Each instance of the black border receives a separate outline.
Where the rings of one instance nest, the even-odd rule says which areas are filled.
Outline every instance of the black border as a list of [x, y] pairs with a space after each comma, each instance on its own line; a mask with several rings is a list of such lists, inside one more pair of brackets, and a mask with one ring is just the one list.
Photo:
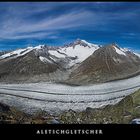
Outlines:
[[[38, 124], [34, 125], [20, 124], [21, 125], [15, 124], [9, 124], [5, 125], [3, 124], [1, 125], [0, 126], [0, 137], [10, 137], [20, 136], [20, 138], [27, 137], [43, 137], [58, 136], [79, 136], [86, 137], [84, 136], [97, 137], [109, 137], [113, 139], [118, 138], [123, 138], [132, 137], [134, 138], [138, 136], [139, 138], [140, 130], [140, 125], [134, 125], [136, 124], [131, 125], [127, 124], [105, 124], [107, 125], [99, 124], [89, 124], [91, 125], [83, 124], [63, 124], [46, 124], [42, 125]], [[41, 134], [37, 134], [37, 131], [54, 130], [80, 130], [102, 130], [103, 133], [101, 134], [63, 134], [44, 134], [46, 133]]]
[[[86, 137], [88, 136], [101, 138], [102, 137], [110, 138], [112, 139], [119, 138], [119, 139], [123, 138], [127, 139], [126, 138], [131, 136], [133, 139], [138, 136], [139, 138], [140, 132], [140, 125], [130, 124], [89, 124], [50, 124], [52, 125], [46, 124], [41, 125], [39, 124], [0, 124], [0, 138], [6, 138], [6, 137], [10, 138], [14, 137], [14, 138], [18, 136], [19, 139], [26, 137], [39, 137], [37, 138], [44, 137], [57, 136], [57, 138], [61, 136], [69, 136], [67, 137], [74, 136], [79, 136]], [[76, 134], [78, 135], [66, 134], [68, 135], [60, 134], [61, 135], [55, 134], [49, 134], [51, 135], [45, 134], [37, 134], [37, 130], [47, 130], [45, 129], [58, 130], [56, 129], [71, 130], [85, 129], [92, 130], [102, 130], [103, 134], [102, 135], [98, 134], [92, 135], [84, 135]], [[94, 0], [96, 1], [90, 0], [66, 0], [68, 1], [60, 0], [19, 0], [1, 0], [0, 2], [140, 2], [140, 1], [135, 0], [131, 1], [125, 1], [117, 0], [119, 1], [107, 0], [108, 1], [100, 0]]]

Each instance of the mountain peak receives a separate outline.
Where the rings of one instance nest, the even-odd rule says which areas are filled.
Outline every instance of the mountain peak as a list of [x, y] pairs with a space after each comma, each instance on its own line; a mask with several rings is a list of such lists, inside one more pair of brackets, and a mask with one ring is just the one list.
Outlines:
[[115, 43], [112, 43], [104, 45], [105, 48], [112, 48], [117, 47], [115, 48], [120, 48], [119, 45], [118, 45]]
[[86, 47], [87, 45], [88, 47], [88, 42], [85, 41], [80, 39], [76, 39], [75, 41], [67, 45], [68, 46], [73, 46], [74, 47], [78, 45]]
[[67, 47], [71, 47], [75, 48], [77, 46], [89, 47], [90, 48], [94, 47], [96, 49], [100, 48], [99, 47], [99, 45], [90, 43], [85, 40], [80, 39], [76, 39], [74, 42], [67, 44], [69, 45], [64, 45]]
[[126, 56], [126, 52], [125, 49], [124, 49], [120, 47], [118, 47], [120, 46], [115, 43], [110, 43], [112, 44], [106, 45], [102, 48], [112, 51], [110, 50], [112, 50], [117, 53], [117, 54]]

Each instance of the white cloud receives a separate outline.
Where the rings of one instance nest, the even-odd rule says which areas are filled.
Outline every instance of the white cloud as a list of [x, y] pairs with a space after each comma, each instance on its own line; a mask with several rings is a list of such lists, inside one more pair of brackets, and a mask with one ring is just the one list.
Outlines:
[[[77, 11], [76, 12], [72, 12], [67, 14], [64, 14], [60, 16], [54, 18], [54, 17], [47, 18], [47, 16], [46, 14], [46, 18], [43, 19], [38, 21], [32, 22], [27, 21], [29, 20], [19, 19], [18, 17], [12, 18], [7, 19], [5, 23], [4, 24], [3, 28], [1, 29], [0, 38], [12, 39], [19, 38], [33, 37], [33, 38], [38, 36], [41, 35], [43, 36], [44, 35], [46, 36], [47, 34], [49, 35], [56, 30], [65, 29], [81, 26], [87, 24], [91, 22], [88, 19], [93, 16], [93, 14], [89, 12], [85, 11], [80, 11], [82, 12]], [[39, 33], [32, 35], [34, 34], [29, 35], [28, 33], [34, 32], [38, 32], [40, 31], [46, 31], [47, 33], [43, 33], [37, 34]], [[24, 33], [24, 35], [20, 35], [23, 33]], [[26, 36], [25, 34], [26, 32]]]
[[[115, 25], [115, 27], [120, 20], [127, 21], [127, 19], [131, 19], [133, 17], [137, 14], [130, 11], [131, 12], [124, 13], [110, 12], [104, 13], [102, 9], [100, 12], [92, 11], [78, 7], [73, 11], [72, 11], [68, 9], [69, 12], [65, 13], [65, 12], [60, 15], [55, 17], [50, 15], [47, 15], [48, 11], [50, 12], [54, 10], [58, 5], [62, 6], [66, 6], [65, 3], [56, 3], [58, 4], [49, 3], [45, 4], [41, 3], [27, 5], [24, 2], [21, 6], [17, 5], [17, 3], [14, 3], [9, 5], [7, 9], [8, 9], [6, 13], [2, 13], [6, 15], [0, 23], [0, 39], [19, 39], [43, 37], [48, 37], [53, 38], [54, 36], [57, 37], [56, 32], [56, 31], [64, 29], [66, 30], [76, 28], [84, 27], [88, 30], [99, 30], [97, 31], [104, 30], [108, 30], [108, 24], [110, 28], [109, 30], [115, 30], [115, 28], [110, 27]], [[37, 19], [32, 21], [32, 16], [38, 14], [38, 16], [42, 14], [44, 12], [46, 13], [46, 17], [42, 18], [38, 20]], [[104, 4], [104, 2], [96, 2], [94, 6], [96, 6], [96, 4]], [[34, 34], [31, 32], [41, 32], [39, 33], [34, 33]], [[46, 31], [46, 33], [42, 33], [42, 31]]]

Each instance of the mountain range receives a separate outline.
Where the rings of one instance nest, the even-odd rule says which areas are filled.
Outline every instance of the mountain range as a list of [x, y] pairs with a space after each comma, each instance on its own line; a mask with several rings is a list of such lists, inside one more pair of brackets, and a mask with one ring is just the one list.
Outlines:
[[140, 55], [131, 51], [127, 49], [120, 48], [116, 43], [109, 44], [104, 46], [90, 43], [84, 40], [77, 39], [77, 40], [71, 43], [61, 47], [53, 47], [46, 45], [41, 45], [34, 47], [28, 47], [23, 49], [19, 49], [5, 53], [3, 52], [0, 53], [0, 82], [8, 82], [6, 83], [15, 82], [19, 83], [24, 82], [38, 82], [42, 81], [53, 82], [59, 82], [69, 84], [74, 84], [78, 85], [85, 84], [99, 83], [131, 77], [140, 74]]

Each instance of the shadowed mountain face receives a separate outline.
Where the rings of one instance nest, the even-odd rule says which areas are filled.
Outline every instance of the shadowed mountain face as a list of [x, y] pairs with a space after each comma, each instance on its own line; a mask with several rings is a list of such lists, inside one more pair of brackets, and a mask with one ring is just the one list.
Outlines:
[[121, 79], [133, 76], [140, 73], [140, 58], [133, 53], [128, 51], [121, 50], [117, 45], [112, 44], [104, 47], [102, 47], [97, 50], [90, 56], [84, 61], [83, 61], [77, 69], [72, 72], [68, 81], [68, 82], [72, 83], [76, 83], [76, 84], [80, 83], [85, 84], [90, 83], [94, 83], [105, 82], [113, 80]]
[[99, 45], [89, 43], [84, 40], [76, 40], [76, 41], [67, 45], [63, 47], [50, 47], [45, 45], [41, 45], [34, 47], [30, 47], [23, 49], [15, 50], [0, 56], [0, 82], [13, 82], [17, 81], [18, 82], [30, 80], [28, 82], [41, 81], [44, 79], [43, 81], [51, 81], [53, 76], [53, 82], [62, 82], [70, 84], [86, 84], [106, 82], [113, 80], [116, 80], [126, 78], [140, 74], [140, 57], [131, 52], [118, 47], [116, 44], [106, 45], [108, 46], [99, 47]]

